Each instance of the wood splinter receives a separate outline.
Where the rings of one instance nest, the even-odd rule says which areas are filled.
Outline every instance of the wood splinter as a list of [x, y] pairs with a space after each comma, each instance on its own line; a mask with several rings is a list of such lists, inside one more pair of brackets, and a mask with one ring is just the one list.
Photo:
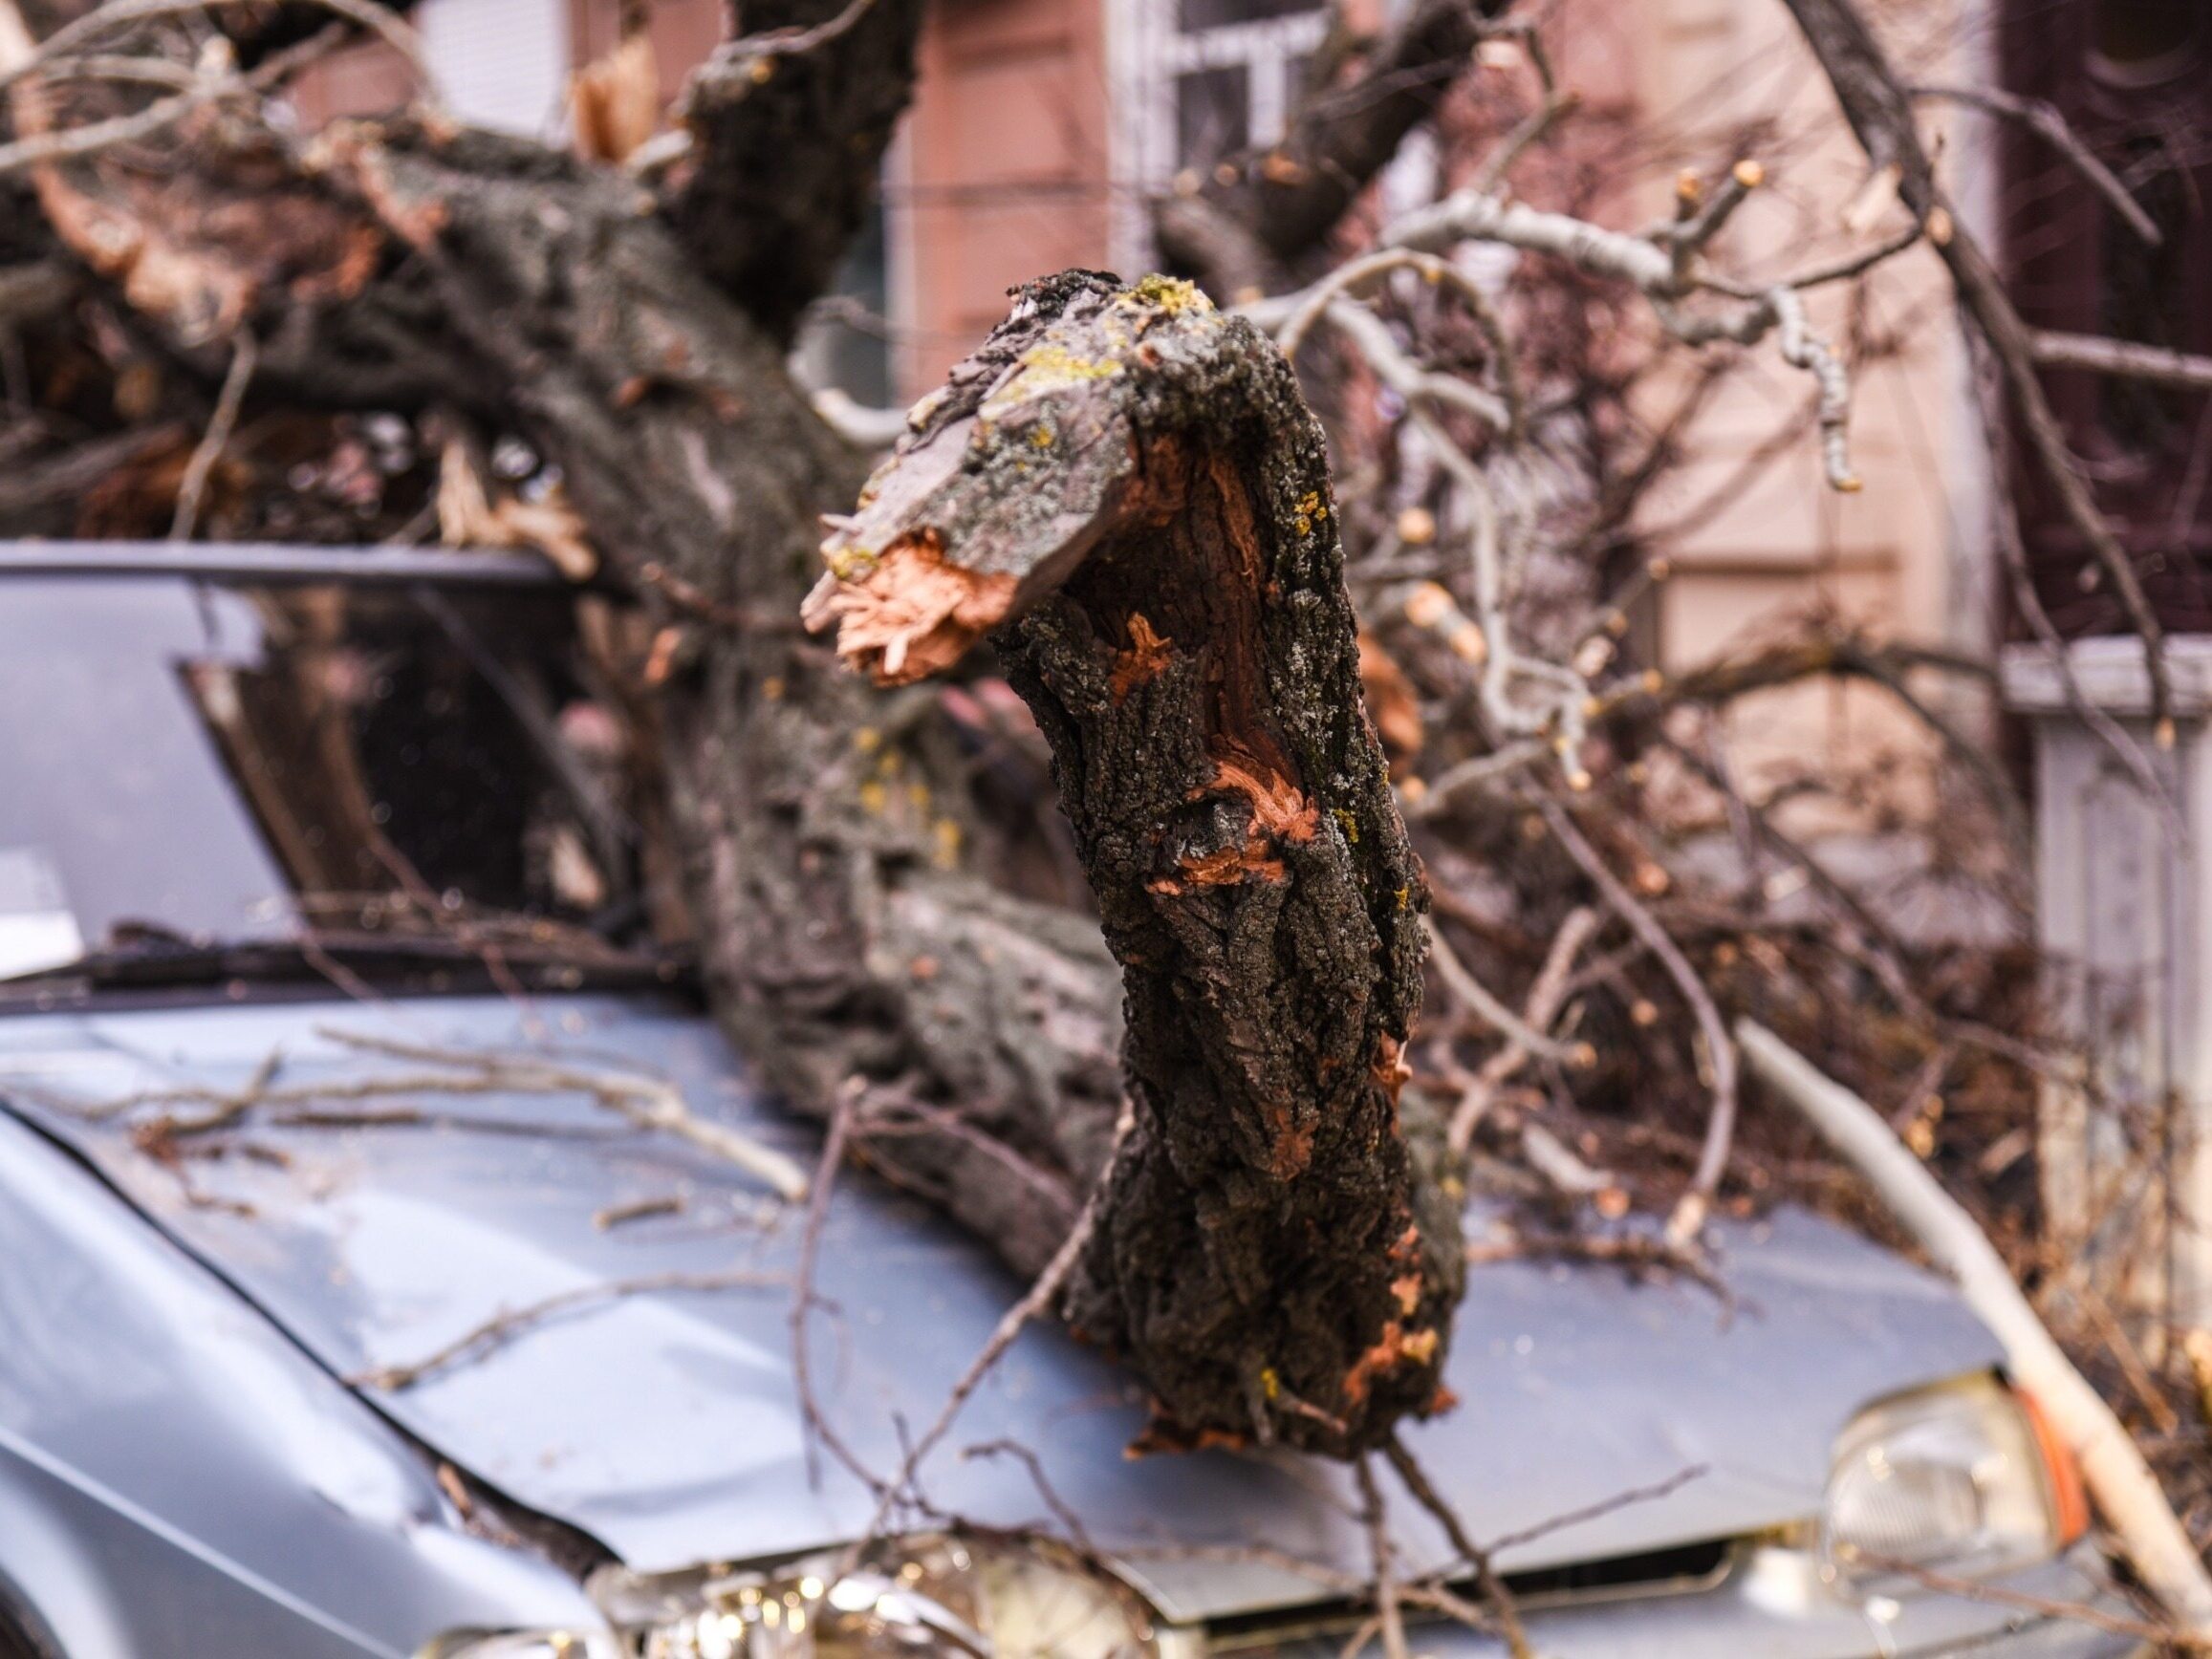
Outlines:
[[1457, 1217], [1400, 1124], [1401, 1054], [1419, 1008], [1425, 889], [1389, 789], [1384, 759], [1368, 719], [1321, 435], [1278, 351], [1252, 327], [1219, 312], [1188, 284], [1071, 272], [1019, 289], [1011, 316], [911, 416], [908, 433], [823, 548], [829, 572], [805, 607], [810, 628], [835, 628], [844, 660], [890, 684], [943, 671], [987, 633], [1052, 745], [1056, 784], [1123, 978], [1128, 1019], [1125, 1063], [1138, 1121], [1063, 1306], [1072, 1326], [1129, 1363], [1155, 1400], [1142, 1449], [1276, 1442], [1344, 1455], [1383, 1444], [1398, 1418], [1442, 1409], [1441, 1370], [1464, 1271]]

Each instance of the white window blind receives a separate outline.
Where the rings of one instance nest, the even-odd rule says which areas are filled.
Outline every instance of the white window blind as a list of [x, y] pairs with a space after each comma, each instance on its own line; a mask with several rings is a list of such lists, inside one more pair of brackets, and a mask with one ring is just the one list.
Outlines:
[[563, 125], [566, 80], [572, 64], [567, 0], [424, 0], [413, 12], [432, 69], [451, 109], [462, 119], [474, 125], [536, 137], [556, 137]]

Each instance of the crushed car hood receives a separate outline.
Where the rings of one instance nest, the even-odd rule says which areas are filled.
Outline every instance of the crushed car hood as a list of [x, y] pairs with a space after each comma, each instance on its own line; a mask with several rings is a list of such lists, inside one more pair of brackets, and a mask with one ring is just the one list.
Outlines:
[[[665, 1077], [705, 1115], [812, 1166], [815, 1133], [761, 1101], [712, 1024], [668, 1000], [582, 996], [518, 1006], [497, 999], [42, 1014], [0, 1019], [0, 1101], [80, 1152], [119, 1191], [421, 1442], [516, 1501], [582, 1530], [640, 1570], [791, 1556], [863, 1531], [874, 1500], [807, 1424], [794, 1376], [792, 1312], [806, 1216], [742, 1171], [663, 1132], [637, 1129], [582, 1094], [544, 1089], [411, 1090], [435, 1066], [340, 1041], [339, 1035]], [[1798, 1521], [1816, 1512], [1834, 1434], [1871, 1398], [1995, 1364], [1997, 1346], [1947, 1287], [1891, 1255], [1808, 1215], [1722, 1227], [1718, 1264], [1733, 1305], [1691, 1282], [1634, 1283], [1616, 1269], [1515, 1260], [1474, 1267], [1447, 1374], [1458, 1409], [1409, 1433], [1409, 1444], [1477, 1539], [1531, 1534], [1501, 1556], [1508, 1571], [1615, 1558]], [[1266, 1453], [1126, 1458], [1143, 1411], [1129, 1380], [1054, 1327], [1030, 1327], [976, 1393], [921, 1477], [936, 1511], [995, 1525], [1047, 1524], [1062, 1503], [1174, 1620], [1205, 1618], [1315, 1599], [1312, 1583], [1260, 1562], [1174, 1555], [1180, 1545], [1261, 1546], [1363, 1574], [1367, 1542], [1342, 1472]], [[885, 1473], [937, 1411], [1021, 1288], [937, 1216], [878, 1184], [855, 1175], [839, 1182], [818, 1239], [810, 1360], [814, 1405], [855, 1456]], [[161, 1089], [248, 1090], [275, 1055], [271, 1088], [329, 1089], [312, 1109], [249, 1104], [223, 1130], [179, 1137], [144, 1133]], [[1450, 1552], [1407, 1501], [1392, 1521], [1415, 1566], [1442, 1563]], [[446, 1353], [474, 1332], [482, 1340], [401, 1388], [393, 1373]]]

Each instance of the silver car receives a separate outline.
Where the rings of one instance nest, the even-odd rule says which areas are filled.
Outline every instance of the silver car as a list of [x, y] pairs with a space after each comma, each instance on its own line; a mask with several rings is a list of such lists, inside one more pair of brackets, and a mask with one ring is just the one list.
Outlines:
[[[860, 1174], [840, 1181], [815, 1241], [808, 1318], [794, 1319], [807, 1216], [704, 1134], [669, 1131], [674, 1109], [808, 1168], [816, 1136], [760, 1098], [686, 983], [629, 947], [646, 900], [568, 592], [507, 556], [81, 547], [0, 549], [0, 1654], [10, 1659], [823, 1657], [1336, 1654], [1365, 1621], [1370, 1539], [1345, 1470], [1265, 1452], [1125, 1457], [1143, 1414], [1127, 1379], [1054, 1327], [1032, 1325], [984, 1384], [869, 1549], [878, 1500], [860, 1472], [893, 1471], [1021, 1287], [923, 1206]], [[1410, 1447], [1498, 1564], [1540, 1655], [2111, 1654], [2136, 1648], [2086, 1544], [2079, 1489], [2004, 1377], [1995, 1343], [1944, 1283], [1814, 1217], [1787, 1210], [1719, 1233], [1727, 1293], [1522, 1259], [1475, 1267], [1450, 1368], [1459, 1408], [1410, 1433]], [[1400, 1578], [1451, 1570], [1455, 1553], [1413, 1500], [1386, 1489]], [[1414, 1605], [1409, 1648], [1436, 1659], [1505, 1653], [1499, 1636]]]

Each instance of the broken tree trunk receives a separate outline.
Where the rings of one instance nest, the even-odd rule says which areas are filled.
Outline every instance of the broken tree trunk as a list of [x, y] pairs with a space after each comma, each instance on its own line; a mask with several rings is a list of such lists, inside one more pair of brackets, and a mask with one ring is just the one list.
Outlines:
[[1419, 1007], [1424, 891], [1364, 707], [1321, 433], [1273, 344], [1184, 284], [1073, 272], [1024, 288], [1013, 314], [926, 405], [824, 550], [832, 571], [809, 602], [811, 625], [837, 624], [840, 655], [893, 685], [946, 668], [987, 631], [1051, 743], [1058, 786], [1125, 984], [1127, 1076], [1138, 1118], [1065, 1307], [1074, 1328], [1123, 1356], [1154, 1393], [1153, 1446], [1276, 1440], [1339, 1454], [1377, 1445], [1399, 1417], [1439, 1408], [1441, 1364], [1464, 1269], [1454, 1209], [1422, 1172], [1399, 1120], [1401, 1054]]

